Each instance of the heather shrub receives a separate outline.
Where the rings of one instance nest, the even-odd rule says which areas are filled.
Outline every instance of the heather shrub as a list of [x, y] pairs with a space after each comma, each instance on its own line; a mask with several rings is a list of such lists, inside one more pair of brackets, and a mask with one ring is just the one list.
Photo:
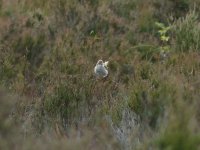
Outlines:
[[[41, 0], [27, 0], [13, 1], [0, 0], [0, 86], [5, 90], [0, 90], [0, 149], [102, 149], [123, 149], [127, 150], [136, 149], [199, 149], [199, 134], [200, 113], [199, 108], [200, 84], [199, 75], [200, 71], [199, 38], [199, 0], [126, 0], [122, 1], [118, 0], [51, 0], [47, 1]], [[97, 78], [94, 73], [94, 67], [99, 59], [109, 62], [108, 67], [109, 75], [105, 78]]]
[[198, 20], [198, 16], [195, 11], [191, 11], [190, 13], [186, 15], [186, 17], [178, 19], [178, 20], [174, 22], [173, 29], [174, 42], [174, 46], [177, 51], [185, 52], [192, 51], [199, 51], [200, 47], [199, 43], [200, 33], [200, 29]]

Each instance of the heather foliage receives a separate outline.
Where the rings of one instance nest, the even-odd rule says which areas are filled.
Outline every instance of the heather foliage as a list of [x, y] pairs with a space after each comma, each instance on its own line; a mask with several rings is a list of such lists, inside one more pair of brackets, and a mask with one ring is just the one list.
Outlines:
[[[200, 42], [199, 0], [193, 0], [113, 0], [109, 1], [103, 0], [31, 0], [11, 1], [0, 0], [0, 149], [36, 149], [40, 150], [47, 149], [124, 149], [128, 150], [135, 149], [196, 150], [200, 145], [200, 112], [199, 108], [200, 86]], [[94, 74], [94, 67], [99, 59], [108, 60], [108, 77], [101, 79], [97, 79]]]

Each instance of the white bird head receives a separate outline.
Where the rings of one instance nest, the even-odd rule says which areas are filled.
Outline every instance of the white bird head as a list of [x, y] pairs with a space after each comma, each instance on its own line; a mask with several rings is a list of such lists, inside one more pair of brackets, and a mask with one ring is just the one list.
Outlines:
[[103, 60], [98, 60], [97, 65], [103, 65]]

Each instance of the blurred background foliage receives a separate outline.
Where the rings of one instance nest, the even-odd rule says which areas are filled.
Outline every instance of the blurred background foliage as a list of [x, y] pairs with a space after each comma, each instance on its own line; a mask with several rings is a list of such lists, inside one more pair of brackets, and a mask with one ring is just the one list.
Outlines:
[[[0, 149], [84, 149], [142, 149], [191, 150], [199, 149], [200, 139], [200, 113], [199, 109], [200, 83], [200, 0], [113, 0], [33, 0], [0, 0], [0, 125]], [[109, 78], [98, 80], [94, 77], [93, 69], [98, 59], [109, 60]]]

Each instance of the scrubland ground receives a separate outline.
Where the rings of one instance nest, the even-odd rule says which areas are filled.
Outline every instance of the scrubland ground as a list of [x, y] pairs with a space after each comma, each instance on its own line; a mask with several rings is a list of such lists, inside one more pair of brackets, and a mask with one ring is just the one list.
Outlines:
[[[200, 48], [200, 0], [112, 0], [108, 1], [102, 0], [0, 0], [0, 127], [0, 149], [40, 150], [69, 149], [97, 149], [154, 150], [158, 149], [171, 150], [191, 150], [200, 149]], [[93, 69], [98, 59], [109, 60], [109, 75], [106, 79], [98, 80], [94, 77]]]

